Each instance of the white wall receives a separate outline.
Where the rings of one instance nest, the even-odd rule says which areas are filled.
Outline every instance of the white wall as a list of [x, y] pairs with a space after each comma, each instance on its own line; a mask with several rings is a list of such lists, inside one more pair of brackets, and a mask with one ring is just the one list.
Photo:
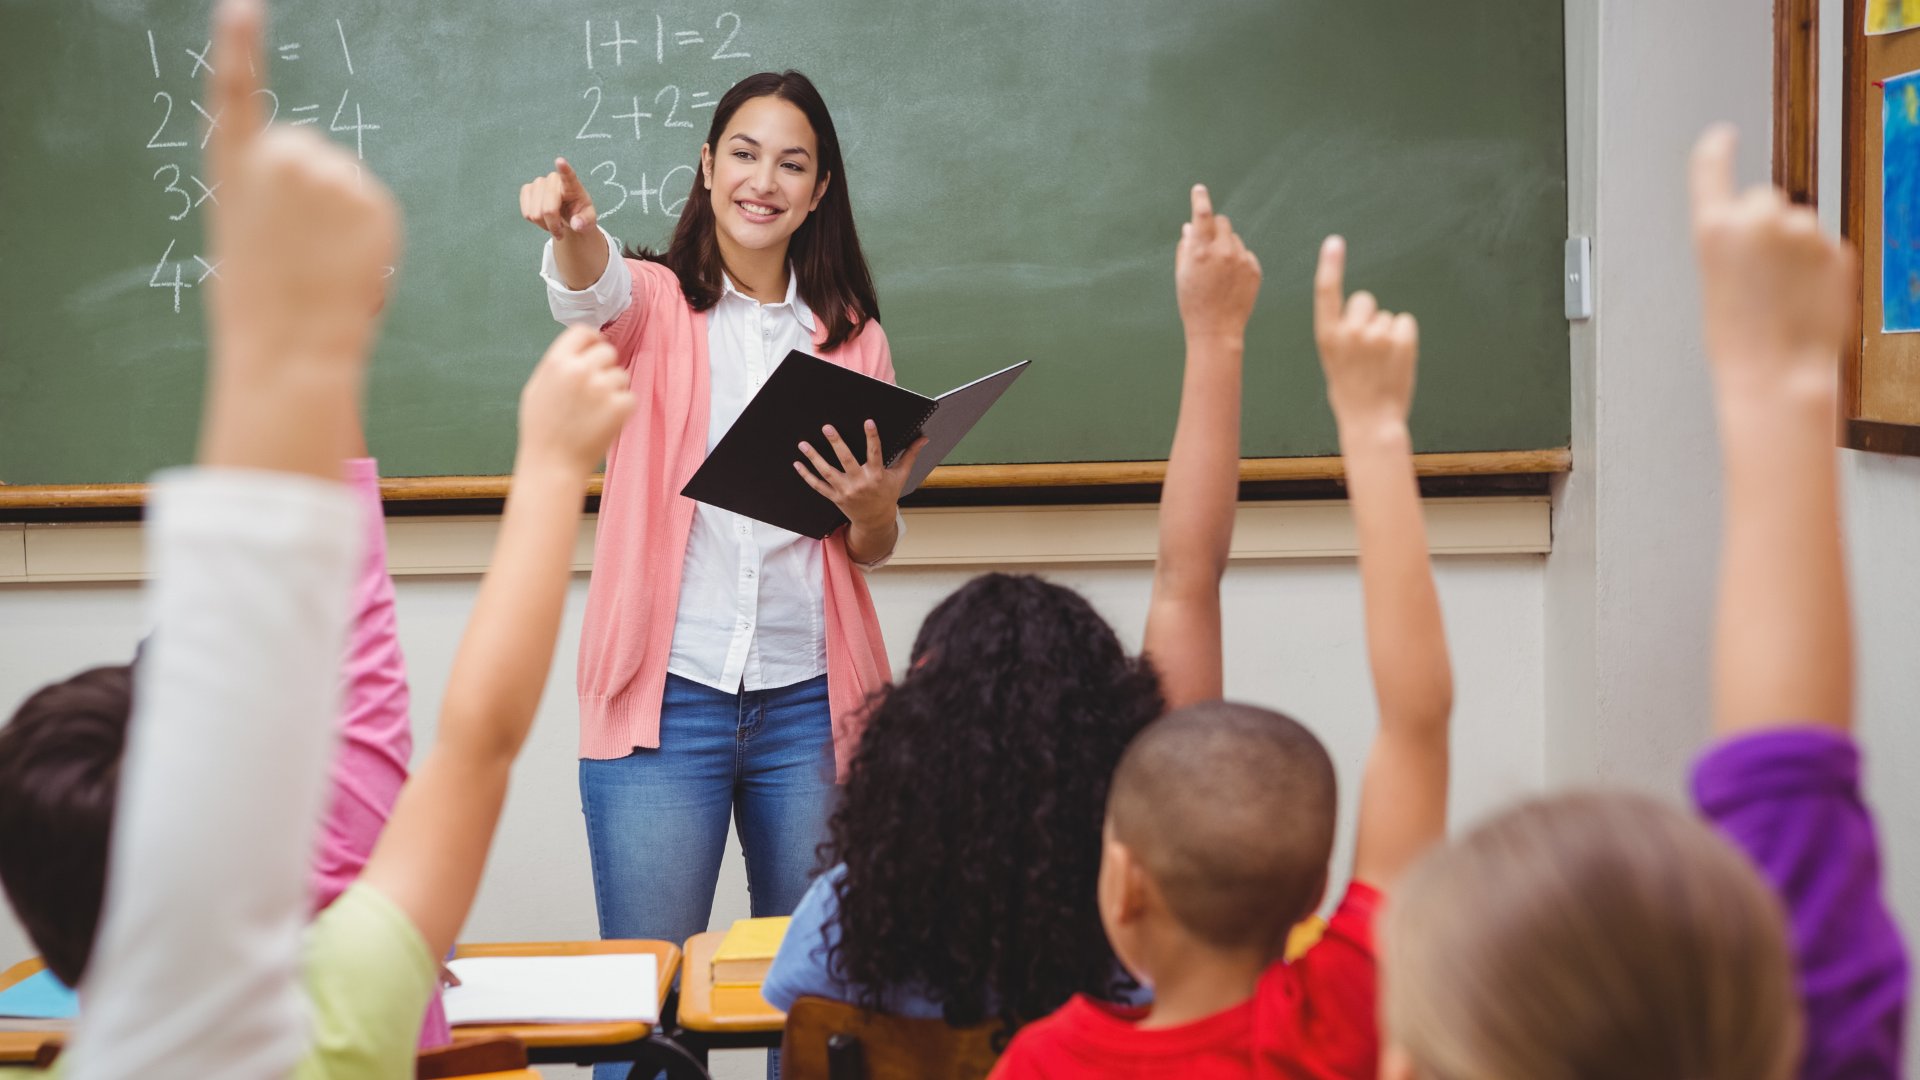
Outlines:
[[1568, 0], [1570, 218], [1574, 231], [1594, 236], [1596, 318], [1573, 333], [1574, 472], [1557, 491], [1554, 550], [1547, 568], [1547, 771], [1555, 783], [1620, 782], [1677, 794], [1689, 759], [1706, 733], [1708, 635], [1718, 537], [1718, 459], [1702, 352], [1684, 186], [1684, 159], [1695, 137], [1710, 121], [1731, 120], [1744, 132], [1740, 166], [1749, 178], [1765, 177], [1770, 117], [1771, 7], [1748, 0], [1694, 0], [1681, 4], [1615, 0]]

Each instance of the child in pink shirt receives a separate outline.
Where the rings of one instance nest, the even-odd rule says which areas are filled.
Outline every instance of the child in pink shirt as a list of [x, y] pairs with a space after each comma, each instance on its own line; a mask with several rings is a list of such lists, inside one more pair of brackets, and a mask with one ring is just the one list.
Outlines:
[[[356, 582], [352, 625], [343, 667], [341, 741], [331, 771], [331, 796], [313, 866], [314, 912], [331, 904], [361, 873], [407, 778], [412, 750], [409, 689], [397, 631], [393, 584], [387, 569], [384, 519], [376, 460], [365, 457], [348, 460], [345, 469], [348, 482], [364, 509], [365, 539], [361, 571]], [[430, 1002], [420, 1040], [423, 1049], [446, 1045], [452, 1038], [437, 994]]]

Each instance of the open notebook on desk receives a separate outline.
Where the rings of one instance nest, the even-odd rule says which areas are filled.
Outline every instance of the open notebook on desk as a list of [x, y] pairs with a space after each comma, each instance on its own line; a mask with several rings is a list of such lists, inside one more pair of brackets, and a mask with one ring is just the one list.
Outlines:
[[658, 971], [653, 954], [615, 954], [461, 957], [446, 964], [460, 983], [443, 991], [444, 1006], [450, 1025], [484, 1024], [588, 1023], [634, 1021], [653, 1023], [659, 1021]]
[[836, 506], [807, 485], [793, 469], [800, 441], [809, 441], [827, 462], [839, 463], [821, 428], [832, 424], [856, 458], [864, 462], [866, 453], [865, 420], [876, 422], [885, 461], [891, 466], [921, 435], [928, 438], [901, 493], [915, 491], [1029, 365], [1025, 360], [931, 399], [796, 350], [785, 357], [685, 486], [681, 494], [811, 538], [823, 538], [847, 521]]

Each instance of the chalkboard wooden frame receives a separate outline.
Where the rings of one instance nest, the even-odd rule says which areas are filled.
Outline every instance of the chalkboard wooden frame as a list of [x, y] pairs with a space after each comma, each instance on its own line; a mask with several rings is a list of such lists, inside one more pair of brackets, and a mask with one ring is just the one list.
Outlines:
[[[1086, 487], [1157, 484], [1164, 479], [1166, 461], [941, 466], [933, 471], [924, 486], [929, 489], [990, 491], [1003, 489]], [[1415, 456], [1416, 473], [1422, 477], [1501, 477], [1560, 474], [1572, 470], [1571, 450], [1559, 448], [1541, 450], [1423, 454]], [[0, 511], [109, 509], [144, 506], [147, 484], [129, 484], [0, 487]], [[394, 478], [382, 480], [382, 497], [388, 502], [414, 502], [496, 500], [507, 496], [509, 475]], [[1243, 458], [1240, 469], [1242, 482], [1307, 482], [1341, 480], [1344, 471], [1339, 457]], [[601, 494], [601, 477], [590, 480], [589, 496]]]

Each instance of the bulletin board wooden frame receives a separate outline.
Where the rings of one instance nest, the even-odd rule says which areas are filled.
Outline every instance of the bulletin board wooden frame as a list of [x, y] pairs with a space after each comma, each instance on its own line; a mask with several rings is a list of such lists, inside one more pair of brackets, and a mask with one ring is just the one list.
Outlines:
[[[1839, 442], [1852, 449], [1920, 457], [1920, 334], [1881, 332], [1881, 158], [1879, 81], [1920, 68], [1920, 30], [1870, 37], [1864, 33], [1866, 0], [1844, 0], [1842, 95], [1842, 234], [1853, 243], [1859, 259], [1859, 294], [1855, 327], [1842, 354]], [[1776, 179], [1786, 183], [1797, 167], [1806, 169], [1804, 192], [1786, 184], [1791, 195], [1813, 201], [1811, 172], [1817, 153], [1817, 81], [1812, 59], [1818, 32], [1815, 0], [1778, 0], [1776, 11]], [[1807, 75], [1798, 78], [1788, 57], [1804, 53]]]

